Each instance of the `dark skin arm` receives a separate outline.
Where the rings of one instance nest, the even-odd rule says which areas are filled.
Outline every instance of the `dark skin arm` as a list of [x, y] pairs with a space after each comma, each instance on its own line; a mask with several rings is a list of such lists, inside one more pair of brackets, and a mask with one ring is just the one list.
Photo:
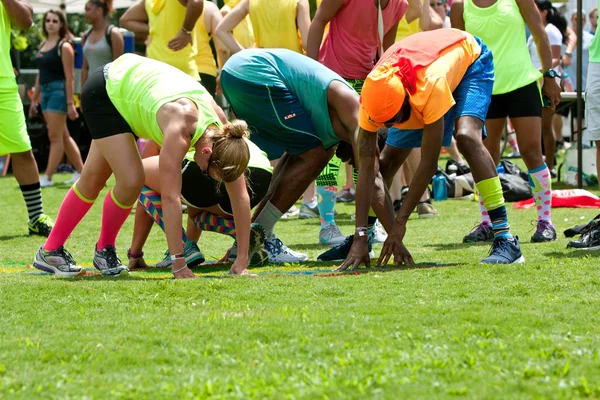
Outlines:
[[180, 3], [186, 7], [186, 10], [182, 28], [178, 33], [176, 37], [169, 41], [168, 46], [172, 51], [178, 51], [186, 47], [187, 45], [192, 43], [193, 39], [192, 34], [185, 33], [193, 31], [196, 22], [202, 13], [204, 6], [204, 0], [179, 0]]
[[19, 28], [23, 30], [26, 30], [32, 26], [33, 22], [33, 10], [31, 6], [25, 2], [18, 0], [1, 0], [11, 22]]
[[307, 42], [307, 56], [318, 61], [319, 51], [323, 38], [325, 27], [337, 13], [344, 4], [344, 0], [323, 0], [323, 1], [318, 8], [310, 25]]

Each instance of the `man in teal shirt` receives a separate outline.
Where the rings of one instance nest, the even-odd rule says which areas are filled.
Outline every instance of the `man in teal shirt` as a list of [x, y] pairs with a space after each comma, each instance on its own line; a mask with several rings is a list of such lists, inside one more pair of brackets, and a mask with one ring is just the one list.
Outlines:
[[32, 24], [33, 9], [29, 5], [18, 0], [0, 0], [0, 156], [10, 154], [13, 165], [13, 171], [25, 200], [29, 216], [29, 233], [48, 236], [53, 226], [53, 222], [43, 211], [38, 169], [32, 150], [24, 119], [23, 106], [20, 98], [10, 55], [11, 22], [23, 30], [28, 29]]

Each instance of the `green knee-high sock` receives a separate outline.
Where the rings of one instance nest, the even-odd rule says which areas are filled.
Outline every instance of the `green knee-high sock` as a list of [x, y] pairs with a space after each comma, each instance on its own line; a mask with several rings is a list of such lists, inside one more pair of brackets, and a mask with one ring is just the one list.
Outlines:
[[476, 183], [476, 187], [479, 193], [490, 218], [495, 238], [505, 238], [509, 240], [514, 240], [510, 230], [501, 184], [499, 179], [497, 176]]
[[200, 229], [206, 231], [210, 231], [219, 233], [227, 235], [235, 239], [236, 237], [236, 230], [234, 221], [233, 217], [229, 216], [218, 216], [207, 211], [202, 211], [193, 219], [194, 225]]
[[[141, 204], [147, 213], [162, 230], [165, 231], [163, 219], [161, 195], [147, 186], [144, 186], [139, 196], [139, 200]], [[183, 243], [187, 243], [188, 239], [185, 233], [185, 231], [182, 226], [182, 239]]]

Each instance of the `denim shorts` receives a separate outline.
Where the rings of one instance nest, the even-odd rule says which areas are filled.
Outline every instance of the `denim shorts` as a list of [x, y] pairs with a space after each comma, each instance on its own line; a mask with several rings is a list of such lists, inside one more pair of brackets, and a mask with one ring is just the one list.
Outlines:
[[64, 80], [58, 80], [56, 81], [52, 81], [46, 84], [41, 85], [42, 98], [41, 99], [41, 106], [42, 112], [50, 112], [62, 114], [67, 114], [66, 93], [66, 86]]
[[[493, 58], [492, 53], [479, 38], [474, 38], [481, 47], [481, 54], [467, 70], [460, 83], [453, 92], [455, 104], [444, 116], [444, 126], [443, 147], [450, 146], [454, 130], [455, 120], [461, 117], [470, 116], [485, 121], [491, 100], [494, 79]], [[386, 144], [396, 148], [421, 148], [422, 134], [423, 129], [406, 130], [391, 128], [388, 133]], [[482, 140], [486, 137], [485, 125], [483, 125]]]

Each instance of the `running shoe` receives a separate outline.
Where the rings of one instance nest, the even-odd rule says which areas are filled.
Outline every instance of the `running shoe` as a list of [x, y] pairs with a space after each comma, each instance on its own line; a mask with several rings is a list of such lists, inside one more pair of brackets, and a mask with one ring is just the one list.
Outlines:
[[45, 251], [41, 245], [34, 259], [33, 264], [34, 267], [43, 271], [51, 273], [60, 276], [73, 276], [81, 274], [85, 272], [83, 268], [77, 265], [71, 254], [62, 246], [55, 250]]
[[71, 185], [75, 183], [79, 179], [81, 175], [76, 170], [72, 175], [70, 179], [64, 182], [64, 184]]
[[494, 235], [493, 230], [491, 224], [486, 222], [482, 222], [474, 228], [470, 233], [463, 238], [463, 243], [472, 243], [479, 242], [490, 241], [494, 239]]
[[598, 226], [594, 223], [580, 236], [579, 240], [571, 241], [567, 244], [567, 248], [573, 248], [579, 250], [600, 250], [600, 230]]
[[294, 204], [289, 210], [282, 215], [280, 219], [289, 219], [299, 215], [300, 211]]
[[[187, 266], [190, 268], [195, 267], [203, 263], [204, 263], [205, 259], [198, 246], [194, 241], [188, 241], [184, 246], [184, 251], [183, 251], [186, 261]], [[164, 252], [165, 256], [163, 260], [155, 265], [156, 268], [170, 268], [172, 264], [172, 260], [170, 258], [170, 253], [168, 249]]]
[[531, 242], [537, 243], [555, 241], [557, 238], [557, 236], [554, 225], [549, 221], [543, 220], [537, 220], [537, 230], [531, 238]]
[[[345, 238], [344, 242], [339, 245], [332, 248], [319, 255], [317, 259], [319, 261], [344, 261], [347, 257], [349, 253], [353, 243], [354, 235], [350, 235]], [[368, 245], [369, 257], [374, 258], [375, 256], [373, 251], [371, 242], [369, 240]]]
[[265, 249], [268, 254], [268, 260], [270, 264], [275, 264], [296, 263], [308, 260], [308, 255], [302, 253], [296, 252], [290, 249], [282, 243], [282, 241], [278, 238], [274, 236], [266, 239], [265, 244]]
[[51, 231], [54, 226], [54, 222], [49, 216], [45, 214], [40, 214], [38, 218], [33, 221], [29, 220], [28, 225], [29, 235], [38, 235], [42, 236], [47, 237], [49, 236]]
[[434, 207], [431, 203], [426, 202], [422, 202], [417, 205], [417, 209], [418, 217], [422, 219], [427, 218], [438, 217], [439, 213]]
[[379, 244], [383, 244], [387, 238], [389, 236], [388, 235], [385, 230], [381, 224], [379, 220], [376, 220], [372, 230], [369, 230], [369, 243], [372, 245]]
[[355, 201], [355, 190], [352, 188], [345, 187], [338, 193], [337, 197], [337, 201], [341, 203], [350, 203]]
[[489, 256], [482, 260], [481, 259], [481, 264], [504, 264], [523, 263], [525, 260], [521, 252], [521, 251], [517, 236], [512, 241], [505, 238], [496, 238], [492, 245]]
[[308, 219], [319, 218], [320, 216], [317, 203], [314, 207], [310, 207], [307, 203], [302, 203], [299, 215], [299, 219]]
[[40, 185], [41, 188], [49, 187], [54, 185], [53, 181], [50, 179], [45, 175], [43, 175], [40, 179], [39, 181]]
[[129, 275], [129, 269], [123, 265], [121, 261], [118, 257], [116, 251], [114, 247], [110, 245], [101, 250], [95, 250], [95, 254], [93, 262], [94, 267], [100, 271], [101, 271], [102, 275], [109, 276], [125, 276]]
[[338, 227], [335, 223], [320, 227], [319, 240], [321, 244], [333, 246], [339, 245], [345, 240], [345, 236], [341, 232]]

